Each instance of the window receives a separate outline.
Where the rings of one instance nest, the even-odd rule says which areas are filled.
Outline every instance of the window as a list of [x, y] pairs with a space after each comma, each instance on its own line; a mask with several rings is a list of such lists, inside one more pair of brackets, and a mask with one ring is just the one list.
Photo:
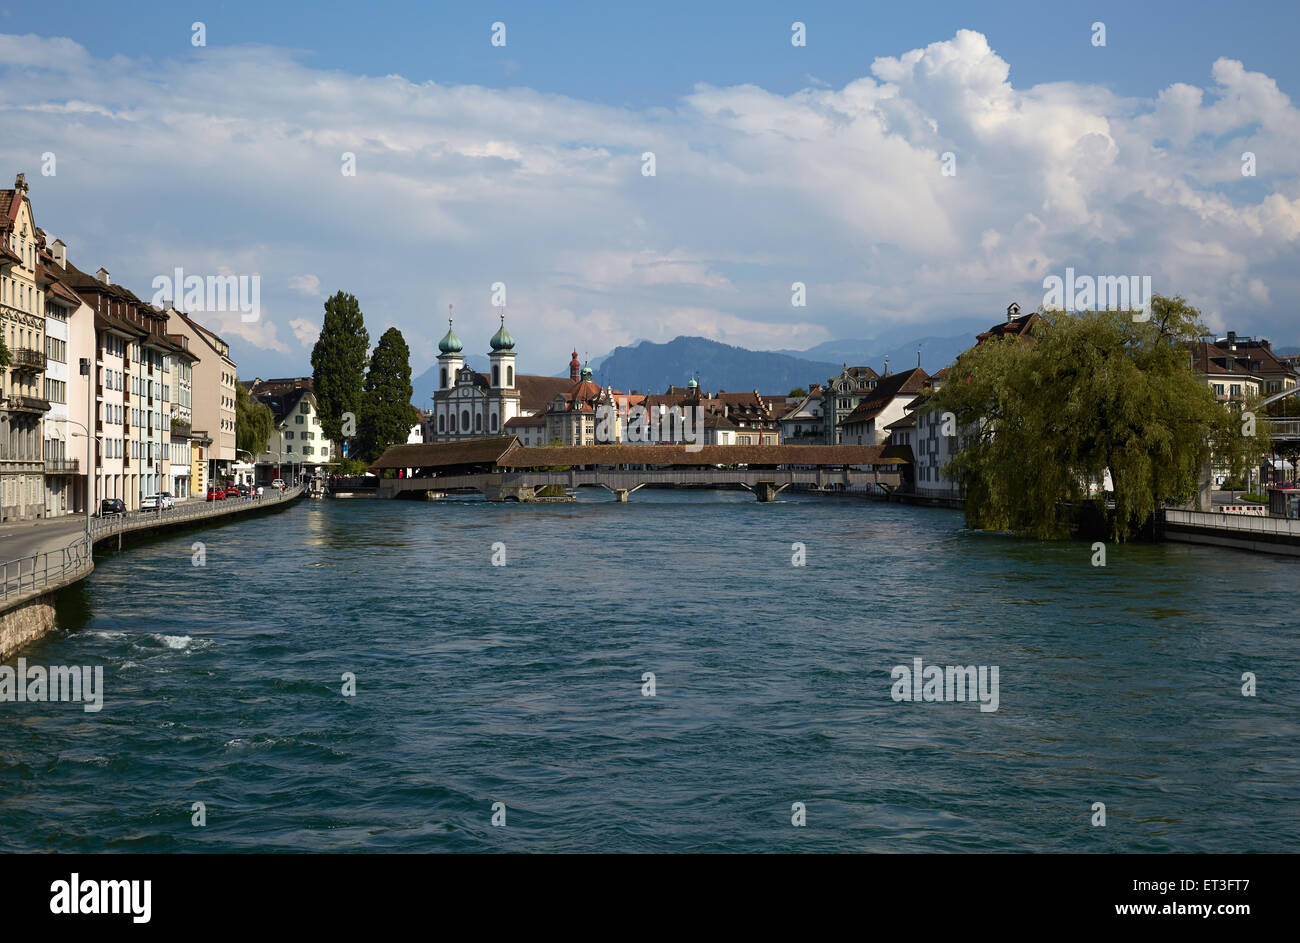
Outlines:
[[440, 386], [443, 388], [446, 388], [448, 384], [448, 372], [446, 368], [443, 368], [441, 372], [441, 382]]
[[304, 424], [304, 417], [300, 414], [295, 416], [295, 424], [300, 425]]
[[438, 420], [438, 432], [445, 432], [446, 421], [445, 423], [446, 418], [445, 415], [439, 415]]
[[498, 416], [494, 413], [491, 418], [491, 431], [495, 433], [498, 429]]
[[492, 386], [496, 387], [500, 385], [500, 369], [498, 365], [493, 365], [492, 370]]
[[294, 430], [287, 430], [285, 433], [285, 437], [288, 441], [294, 439], [295, 435]]
[[513, 386], [513, 366], [506, 366], [506, 386]]
[[300, 404], [300, 412], [306, 415], [309, 411], [309, 406], [308, 402], [304, 401]]
[[470, 427], [470, 415], [468, 410], [463, 410], [461, 416], [461, 427], [463, 431], [469, 431]]
[[482, 417], [480, 413], [474, 417], [474, 423], [475, 431], [481, 431], [482, 427]]

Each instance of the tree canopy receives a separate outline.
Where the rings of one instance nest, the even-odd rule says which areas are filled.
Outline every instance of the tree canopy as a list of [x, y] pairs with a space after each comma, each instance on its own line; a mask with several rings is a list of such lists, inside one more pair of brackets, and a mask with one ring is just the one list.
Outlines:
[[405, 443], [411, 428], [420, 418], [411, 401], [413, 394], [408, 346], [399, 330], [393, 327], [384, 332], [372, 353], [363, 391], [358, 427], [357, 456], [372, 462], [391, 445]]
[[340, 291], [324, 302], [324, 316], [320, 334], [313, 348], [311, 359], [319, 420], [327, 439], [334, 442], [343, 442], [343, 414], [351, 412], [358, 422], [369, 337], [359, 303], [354, 296]]
[[948, 380], [925, 408], [952, 413], [959, 447], [944, 473], [965, 489], [968, 524], [982, 529], [1005, 530], [1041, 538], [1065, 537], [1080, 504], [1107, 500], [1100, 486], [1108, 470], [1113, 484], [1112, 537], [1118, 541], [1133, 535], [1165, 502], [1187, 503], [1197, 495], [1213, 451], [1216, 463], [1238, 473], [1260, 460], [1267, 451], [1266, 419], [1250, 423], [1217, 401], [1213, 392], [1192, 367], [1189, 346], [1205, 333], [1197, 311], [1180, 298], [1154, 297], [1148, 320], [1134, 320], [1134, 312], [1047, 312], [1031, 337], [994, 338], [961, 354]]
[[251, 398], [246, 388], [241, 383], [236, 385], [236, 448], [251, 453], [254, 461], [260, 455], [266, 451], [270, 435], [274, 430], [274, 420], [273, 415], [267, 406]]

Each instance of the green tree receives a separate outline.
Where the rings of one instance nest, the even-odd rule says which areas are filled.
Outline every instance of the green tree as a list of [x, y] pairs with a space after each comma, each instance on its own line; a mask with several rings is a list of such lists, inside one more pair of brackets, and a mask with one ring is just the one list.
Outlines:
[[1104, 511], [1105, 493], [1090, 494], [1089, 485], [1100, 485], [1108, 470], [1113, 484], [1112, 536], [1118, 541], [1133, 535], [1164, 502], [1188, 503], [1197, 494], [1213, 452], [1217, 464], [1239, 475], [1262, 457], [1268, 440], [1267, 420], [1261, 417], [1252, 436], [1238, 413], [1219, 404], [1209, 386], [1193, 371], [1188, 346], [1204, 333], [1198, 313], [1181, 298], [1155, 297], [1148, 320], [1135, 322], [1133, 312], [1048, 312], [1031, 338], [993, 339], [961, 354], [952, 370], [952, 381], [944, 385], [926, 408], [954, 414], [960, 446], [944, 473], [965, 488], [968, 523], [981, 529], [1006, 530], [1043, 539], [1067, 536], [1074, 513], [1088, 500]]
[[418, 412], [411, 403], [413, 393], [408, 346], [399, 330], [393, 327], [385, 331], [372, 353], [363, 392], [359, 419], [356, 456], [369, 462], [377, 459], [389, 446], [406, 442], [410, 429], [419, 420]]
[[11, 361], [11, 357], [10, 352], [5, 342], [4, 338], [0, 335], [0, 367], [5, 367], [10, 365]]
[[266, 451], [269, 438], [274, 430], [274, 418], [269, 408], [262, 403], [251, 398], [245, 386], [240, 382], [236, 387], [236, 448], [251, 453], [255, 458]]
[[311, 359], [319, 419], [327, 439], [340, 444], [354, 433], [344, 436], [344, 413], [351, 413], [358, 423], [369, 338], [358, 301], [354, 296], [340, 291], [324, 302], [324, 316], [320, 334], [313, 348]]
[[807, 395], [807, 391], [802, 388], [795, 388], [790, 391], [788, 395], [791, 397], [803, 397]]

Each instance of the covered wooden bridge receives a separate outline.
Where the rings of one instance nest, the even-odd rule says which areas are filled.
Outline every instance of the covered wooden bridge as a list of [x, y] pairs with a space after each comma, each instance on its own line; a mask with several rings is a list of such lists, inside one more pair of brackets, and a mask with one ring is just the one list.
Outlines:
[[490, 501], [534, 501], [543, 489], [559, 487], [568, 493], [585, 486], [604, 488], [622, 502], [645, 485], [680, 487], [740, 487], [752, 491], [760, 501], [770, 501], [788, 487], [827, 492], [872, 486], [880, 489], [897, 486], [900, 466], [907, 459], [880, 446], [806, 446], [772, 445], [751, 446], [617, 445], [523, 447], [513, 435], [449, 443], [400, 445], [389, 448], [370, 468], [380, 478], [379, 497], [429, 496], [478, 490]]

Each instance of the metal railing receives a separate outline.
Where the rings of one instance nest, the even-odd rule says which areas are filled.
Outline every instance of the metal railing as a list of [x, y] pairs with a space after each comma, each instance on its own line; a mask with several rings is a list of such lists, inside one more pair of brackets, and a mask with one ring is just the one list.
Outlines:
[[11, 367], [35, 367], [43, 371], [46, 366], [46, 355], [41, 351], [28, 348], [17, 348], [12, 351]]
[[9, 400], [11, 408], [39, 411], [46, 411], [50, 409], [50, 405], [49, 401], [43, 398], [21, 394], [10, 393]]
[[1204, 512], [1169, 508], [1164, 511], [1166, 525], [1181, 525], [1215, 529], [1237, 533], [1256, 533], [1282, 535], [1300, 539], [1300, 519], [1291, 519], [1279, 517], [1262, 517], [1213, 512]]
[[250, 508], [291, 500], [302, 492], [302, 486], [286, 489], [282, 494], [268, 488], [261, 499], [249, 496], [212, 501], [193, 498], [171, 508], [132, 511], [91, 518], [91, 536], [94, 541], [119, 533], [124, 533], [162, 523], [170, 523], [222, 516]]
[[1270, 419], [1274, 437], [1300, 437], [1300, 419]]
[[49, 588], [60, 586], [87, 573], [93, 566], [90, 541], [84, 532], [66, 546], [38, 553], [0, 564], [0, 602], [7, 602], [14, 598], [37, 595]]
[[79, 459], [75, 458], [70, 459], [66, 458], [46, 458], [44, 462], [46, 474], [79, 474]]

